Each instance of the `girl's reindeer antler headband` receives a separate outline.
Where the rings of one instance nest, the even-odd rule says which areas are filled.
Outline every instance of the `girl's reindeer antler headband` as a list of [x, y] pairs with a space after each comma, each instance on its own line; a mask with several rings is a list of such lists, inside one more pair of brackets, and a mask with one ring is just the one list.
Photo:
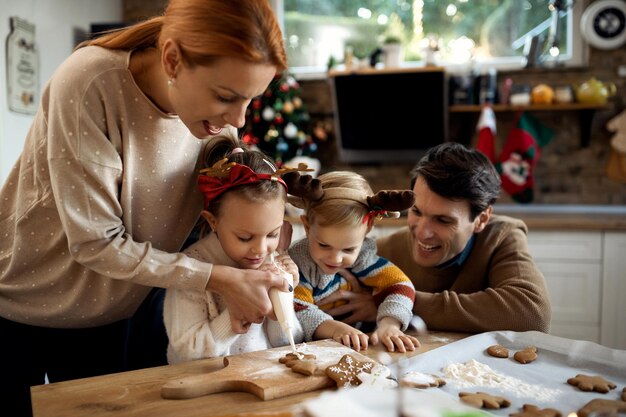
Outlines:
[[[227, 157], [215, 163], [212, 167], [203, 169], [199, 171], [198, 182], [200, 191], [204, 194], [205, 204], [205, 209], [210, 202], [231, 188], [243, 185], [259, 183], [261, 181], [275, 181], [283, 185], [290, 194], [297, 195], [309, 195], [311, 184], [317, 182], [317, 188], [322, 189], [319, 184], [319, 180], [313, 180], [310, 175], [300, 176], [299, 171], [307, 172], [314, 171], [305, 164], [300, 163], [297, 168], [290, 168], [286, 167], [278, 169], [272, 174], [257, 173], [247, 166], [233, 162], [227, 162]], [[281, 178], [281, 176], [289, 178], [291, 183], [289, 187], [286, 181]], [[265, 160], [269, 166], [275, 169], [273, 165], [269, 161]], [[303, 184], [307, 184], [306, 191]]]
[[413, 192], [408, 190], [397, 191], [395, 190], [385, 190], [377, 192], [375, 195], [371, 196], [351, 188], [339, 187], [324, 189], [320, 186], [316, 193], [300, 198], [290, 197], [289, 202], [299, 208], [306, 208], [307, 201], [312, 202], [317, 202], [331, 200], [347, 200], [356, 202], [361, 204], [367, 208], [369, 212], [363, 217], [363, 222], [371, 226], [375, 220], [379, 220], [384, 217], [398, 218], [400, 215], [400, 211], [410, 208], [415, 202], [415, 196]]

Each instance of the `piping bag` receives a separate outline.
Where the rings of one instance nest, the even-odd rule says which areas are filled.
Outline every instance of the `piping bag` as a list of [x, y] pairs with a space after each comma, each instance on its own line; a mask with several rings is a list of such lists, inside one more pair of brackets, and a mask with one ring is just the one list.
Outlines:
[[[276, 317], [283, 332], [288, 339], [294, 353], [296, 349], [292, 330], [294, 326], [293, 319], [294, 321], [293, 304], [294, 295], [293, 291], [289, 292], [282, 291], [275, 287], [269, 289], [269, 295]], [[270, 256], [271, 263], [282, 273], [283, 278], [287, 280], [293, 287], [293, 276], [282, 268], [274, 259], [274, 252]]]

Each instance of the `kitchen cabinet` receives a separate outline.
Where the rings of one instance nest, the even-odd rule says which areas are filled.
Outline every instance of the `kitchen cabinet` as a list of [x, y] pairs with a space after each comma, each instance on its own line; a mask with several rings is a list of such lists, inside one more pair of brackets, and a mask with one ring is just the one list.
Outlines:
[[626, 349], [626, 327], [623, 322], [626, 317], [626, 303], [620, 298], [626, 296], [626, 256], [626, 233], [606, 231], [584, 231], [553, 230], [551, 231], [530, 231], [529, 236], [529, 250], [541, 270], [546, 278], [552, 303], [552, 313], [551, 334], [569, 338], [593, 341], [612, 348]]
[[530, 231], [528, 239], [530, 252], [546, 279], [552, 304], [551, 334], [569, 338], [600, 342], [602, 263], [602, 232], [540, 231]]
[[601, 314], [601, 344], [620, 349], [626, 349], [626, 300], [623, 300], [626, 296], [626, 233], [614, 232], [604, 232], [603, 249], [604, 254], [602, 280], [603, 280]]

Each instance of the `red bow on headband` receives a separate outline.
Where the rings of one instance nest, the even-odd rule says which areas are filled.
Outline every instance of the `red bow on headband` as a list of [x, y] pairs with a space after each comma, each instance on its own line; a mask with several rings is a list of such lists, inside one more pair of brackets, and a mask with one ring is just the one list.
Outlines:
[[220, 177], [202, 174], [198, 178], [199, 189], [204, 194], [205, 208], [208, 207], [209, 202], [213, 200], [231, 188], [238, 186], [249, 184], [254, 184], [264, 180], [277, 181], [287, 189], [287, 185], [278, 175], [272, 174], [266, 174], [256, 173], [247, 166], [239, 164], [234, 164], [229, 171], [229, 176], [225, 177]]

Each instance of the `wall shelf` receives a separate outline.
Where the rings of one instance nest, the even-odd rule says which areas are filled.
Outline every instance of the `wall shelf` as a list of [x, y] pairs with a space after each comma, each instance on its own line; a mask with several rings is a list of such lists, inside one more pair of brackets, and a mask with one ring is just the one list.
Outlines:
[[[610, 104], [595, 104], [577, 103], [547, 104], [536, 104], [515, 106], [507, 104], [495, 104], [491, 105], [492, 109], [496, 112], [535, 111], [566, 111], [589, 110], [609, 110], [614, 107]], [[480, 112], [484, 105], [451, 105], [448, 110], [453, 113], [470, 112]]]
[[[547, 104], [536, 104], [515, 106], [507, 104], [495, 104], [491, 105], [492, 109], [497, 113], [507, 112], [530, 111], [576, 111], [580, 112], [580, 119], [579, 117], [581, 146], [588, 147], [591, 135], [591, 127], [592, 121], [595, 111], [600, 110], [609, 110], [613, 109], [612, 103], [600, 104], [592, 104], [575, 102], [573, 103]], [[464, 116], [467, 128], [475, 124], [474, 120], [466, 120], [469, 119], [475, 119], [482, 109], [484, 105], [453, 105], [449, 106], [449, 113], [457, 113]]]

